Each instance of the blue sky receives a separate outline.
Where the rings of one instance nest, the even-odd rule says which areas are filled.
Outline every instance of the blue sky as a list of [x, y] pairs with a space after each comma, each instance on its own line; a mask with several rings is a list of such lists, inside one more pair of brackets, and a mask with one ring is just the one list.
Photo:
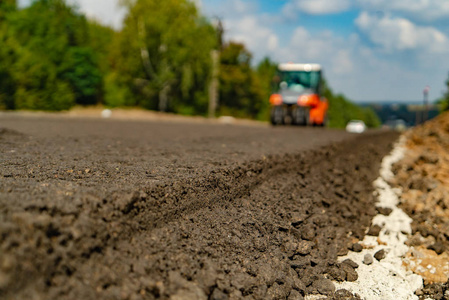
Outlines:
[[254, 54], [255, 62], [268, 55], [276, 61], [313, 62], [322, 64], [330, 85], [335, 91], [343, 93], [355, 101], [376, 101], [395, 100], [418, 101], [422, 99], [423, 88], [428, 84], [431, 88], [430, 98], [434, 99], [441, 96], [445, 88], [444, 83], [449, 73], [449, 0], [260, 0], [203, 0], [201, 6], [204, 14], [211, 17], [220, 17], [224, 21], [227, 39], [245, 43]]
[[[441, 96], [445, 89], [445, 83], [449, 73], [449, 0], [259, 0], [193, 0], [198, 3], [203, 14], [210, 18], [218, 17], [224, 21], [226, 40], [232, 40], [244, 43], [254, 56], [254, 64], [267, 55], [277, 62], [289, 61], [319, 63], [323, 65], [330, 86], [337, 92], [343, 93], [356, 102], [393, 100], [418, 101], [422, 99], [422, 91], [426, 85], [431, 87], [430, 98], [435, 99]], [[81, 10], [91, 17], [118, 28], [125, 12], [117, 8], [117, 0], [68, 0], [78, 4]], [[20, 0], [21, 4], [30, 0]]]

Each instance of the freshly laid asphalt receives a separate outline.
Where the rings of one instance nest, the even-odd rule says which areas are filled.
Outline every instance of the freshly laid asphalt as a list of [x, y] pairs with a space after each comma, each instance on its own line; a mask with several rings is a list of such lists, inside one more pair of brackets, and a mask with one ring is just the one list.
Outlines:
[[337, 297], [329, 278], [337, 280], [353, 280], [355, 270], [350, 265], [337, 263], [337, 255], [343, 255], [353, 248], [353, 243], [362, 238], [375, 213], [372, 183], [378, 175], [380, 161], [389, 151], [398, 134], [385, 131], [375, 131], [360, 135], [320, 128], [249, 126], [183, 122], [166, 122], [36, 116], [32, 117], [13, 114], [1, 114], [0, 120], [0, 299], [301, 299], [305, 294], [320, 293]]

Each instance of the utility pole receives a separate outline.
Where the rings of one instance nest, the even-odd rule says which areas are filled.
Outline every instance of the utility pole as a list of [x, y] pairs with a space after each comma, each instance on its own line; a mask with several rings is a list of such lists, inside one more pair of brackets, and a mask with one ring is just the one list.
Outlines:
[[430, 88], [429, 86], [426, 86], [423, 91], [423, 102], [424, 106], [423, 113], [423, 123], [427, 121], [428, 117], [428, 99]]
[[208, 114], [209, 118], [215, 118], [215, 116], [219, 101], [219, 81], [218, 77], [219, 75], [220, 57], [220, 53], [222, 48], [223, 27], [221, 21], [218, 17], [214, 23], [217, 34], [217, 48], [212, 50], [211, 51], [211, 62], [212, 60], [211, 78], [209, 88], [209, 105]]

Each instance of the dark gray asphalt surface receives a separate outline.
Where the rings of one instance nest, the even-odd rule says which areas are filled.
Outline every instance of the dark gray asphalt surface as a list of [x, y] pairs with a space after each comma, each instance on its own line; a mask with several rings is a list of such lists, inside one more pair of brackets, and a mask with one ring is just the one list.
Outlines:
[[278, 298], [300, 299], [304, 294], [320, 292], [331, 295], [333, 291], [326, 277], [333, 276], [342, 281], [354, 272], [336, 263], [336, 256], [348, 251], [350, 238], [361, 238], [375, 213], [371, 182], [376, 178], [380, 160], [388, 151], [397, 134], [376, 131], [359, 137], [342, 131], [315, 128], [243, 126], [230, 125], [44, 117], [21, 117], [17, 115], [0, 114], [0, 297], [7, 299], [256, 299]]

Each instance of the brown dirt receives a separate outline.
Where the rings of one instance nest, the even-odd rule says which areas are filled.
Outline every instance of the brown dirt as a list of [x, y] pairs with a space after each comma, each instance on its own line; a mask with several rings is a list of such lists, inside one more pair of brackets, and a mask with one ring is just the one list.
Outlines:
[[397, 134], [388, 132], [373, 132], [358, 136], [339, 131], [310, 128], [274, 128], [183, 123], [140, 122], [88, 119], [76, 119], [1, 115], [0, 124], [0, 298], [5, 299], [284, 299], [302, 299], [304, 295], [314, 293], [328, 294], [332, 299], [355, 299], [348, 291], [336, 291], [329, 279], [352, 280], [356, 278], [355, 266], [350, 261], [337, 264], [337, 256], [347, 253], [353, 242], [362, 239], [376, 213], [372, 182], [377, 177], [381, 158], [388, 153]]
[[428, 297], [435, 299], [449, 299], [448, 279], [449, 275], [449, 174], [449, 114], [446, 113], [429, 122], [410, 131], [405, 134], [408, 149], [403, 160], [394, 166], [397, 183], [403, 190], [401, 208], [413, 218], [412, 226], [413, 234], [407, 243], [413, 247], [407, 257], [406, 264], [410, 269], [424, 277], [425, 289], [417, 292], [422, 300]]

